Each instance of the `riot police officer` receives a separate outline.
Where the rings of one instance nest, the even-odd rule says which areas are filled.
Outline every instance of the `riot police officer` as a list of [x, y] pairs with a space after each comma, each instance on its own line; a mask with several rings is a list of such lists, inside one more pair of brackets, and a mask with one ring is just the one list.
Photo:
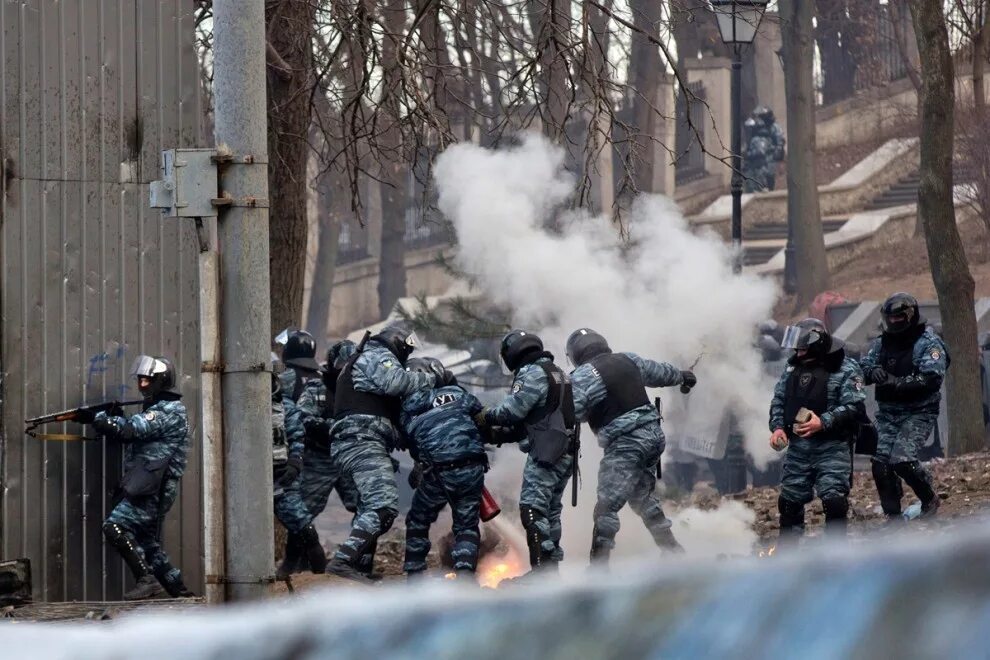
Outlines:
[[919, 453], [937, 421], [941, 399], [940, 388], [950, 360], [946, 346], [942, 340], [920, 315], [917, 300], [909, 294], [900, 292], [889, 297], [881, 307], [883, 334], [874, 341], [861, 363], [868, 385], [874, 385], [878, 409], [875, 422], [879, 438], [877, 450], [872, 462], [872, 471], [883, 511], [889, 519], [898, 520], [901, 512], [902, 480], [909, 485], [922, 502], [922, 515], [933, 515], [941, 503], [933, 488], [931, 476], [919, 461]]
[[115, 495], [113, 508], [102, 525], [106, 541], [122, 556], [137, 581], [137, 585], [123, 596], [127, 601], [153, 598], [164, 590], [173, 597], [193, 596], [183, 583], [180, 570], [171, 564], [161, 544], [161, 526], [178, 493], [179, 483], [186, 466], [189, 446], [187, 413], [177, 386], [176, 372], [170, 360], [163, 357], [142, 355], [135, 360], [131, 373], [137, 380], [144, 402], [141, 413], [126, 418], [119, 409], [97, 414], [92, 423], [97, 432], [109, 439], [124, 443], [124, 475]]
[[587, 327], [571, 333], [566, 346], [568, 359], [576, 368], [571, 374], [574, 391], [575, 413], [578, 420], [588, 422], [605, 452], [599, 468], [591, 554], [592, 561], [607, 561], [619, 529], [619, 511], [628, 503], [644, 522], [658, 546], [668, 550], [683, 551], [671, 532], [671, 523], [665, 516], [655, 492], [658, 465], [665, 443], [658, 412], [649, 399], [645, 388], [681, 385], [688, 391], [698, 382], [691, 370], [682, 371], [669, 364], [643, 358], [633, 353], [614, 353], [603, 336]]
[[864, 404], [865, 396], [862, 372], [856, 362], [845, 356], [842, 341], [830, 335], [821, 320], [809, 318], [785, 330], [782, 347], [796, 350], [775, 388], [770, 408], [771, 447], [779, 451], [787, 447], [778, 502], [781, 541], [796, 540], [804, 531], [805, 506], [817, 494], [822, 501], [827, 533], [842, 535], [846, 534], [852, 467], [852, 446], [865, 413]]
[[300, 330], [287, 331], [287, 336], [281, 357], [286, 369], [280, 374], [283, 397], [296, 402], [299, 398], [307, 381], [319, 379], [321, 371], [319, 363], [315, 360], [316, 350], [316, 341], [310, 333]]
[[398, 512], [398, 495], [390, 453], [399, 441], [397, 428], [400, 398], [419, 390], [434, 387], [437, 378], [430, 374], [406, 371], [403, 365], [418, 343], [414, 333], [398, 323], [388, 325], [358, 348], [353, 356], [344, 364], [337, 382], [334, 407], [334, 425], [331, 431], [331, 457], [342, 478], [353, 482], [358, 493], [357, 513], [349, 536], [337, 549], [326, 571], [345, 578], [364, 582], [368, 578], [360, 569], [360, 562], [381, 535], [390, 529]]
[[413, 358], [408, 361], [406, 369], [434, 375], [438, 382], [435, 388], [418, 391], [405, 397], [402, 402], [401, 425], [410, 453], [422, 470], [422, 477], [416, 489], [406, 520], [406, 543], [404, 571], [411, 576], [421, 573], [427, 569], [427, 556], [431, 546], [429, 532], [440, 511], [449, 503], [452, 515], [454, 540], [451, 555], [456, 573], [473, 573], [476, 569], [480, 543], [479, 518], [485, 474], [488, 462], [481, 435], [472, 418], [483, 409], [478, 399], [458, 385], [452, 374], [436, 358]]
[[535, 334], [518, 328], [504, 335], [499, 351], [504, 365], [514, 376], [510, 392], [500, 403], [479, 413], [476, 418], [480, 425], [495, 427], [523, 426], [527, 434], [519, 447], [528, 454], [524, 470], [520, 501], [520, 516], [525, 529], [531, 566], [534, 570], [546, 568], [556, 570], [564, 555], [560, 545], [562, 501], [564, 491], [571, 475], [577, 425], [575, 417], [572, 386], [569, 378], [554, 362], [554, 356], [544, 349], [542, 340]]

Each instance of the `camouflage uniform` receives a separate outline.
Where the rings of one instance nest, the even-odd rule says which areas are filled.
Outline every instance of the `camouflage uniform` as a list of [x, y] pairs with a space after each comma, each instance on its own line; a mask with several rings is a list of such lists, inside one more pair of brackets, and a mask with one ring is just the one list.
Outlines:
[[[332, 429], [331, 457], [342, 478], [353, 482], [358, 493], [357, 512], [350, 535], [337, 550], [334, 559], [356, 567], [361, 557], [380, 535], [389, 530], [398, 512], [398, 496], [390, 453], [398, 439], [392, 421], [384, 417], [366, 414], [350, 414], [336, 421]], [[354, 390], [389, 397], [402, 397], [433, 386], [436, 379], [426, 374], [405, 371], [397, 357], [382, 343], [373, 339], [369, 341], [361, 354], [356, 357], [351, 368]]]
[[772, 157], [774, 149], [772, 139], [760, 124], [747, 144], [744, 155], [744, 191], [748, 193], [772, 190], [775, 184], [775, 162]]
[[[615, 537], [619, 530], [619, 512], [627, 503], [646, 525], [659, 546], [671, 547], [670, 522], [665, 516], [658, 498], [654, 494], [657, 476], [656, 468], [666, 445], [658, 412], [653, 405], [644, 405], [622, 414], [598, 430], [597, 439], [604, 452], [599, 468], [591, 555], [606, 554], [615, 546]], [[587, 423], [592, 407], [603, 404], [608, 394], [605, 382], [590, 363], [584, 363], [572, 373], [576, 418]], [[633, 353], [622, 353], [636, 364], [647, 387], [665, 387], [679, 385], [683, 382], [682, 372], [672, 365], [643, 358]]]
[[776, 386], [770, 407], [769, 424], [771, 432], [782, 428], [787, 434], [789, 442], [784, 462], [779, 505], [781, 509], [781, 532], [802, 532], [804, 525], [804, 506], [812, 500], [815, 492], [822, 501], [826, 514], [826, 523], [835, 518], [837, 531], [845, 531], [845, 521], [848, 510], [847, 497], [851, 486], [852, 460], [851, 442], [855, 437], [862, 414], [865, 395], [862, 372], [857, 363], [840, 350], [825, 357], [827, 403], [826, 410], [819, 415], [823, 426], [822, 430], [807, 438], [800, 437], [792, 432], [793, 419], [785, 419], [789, 381], [800, 367], [792, 357]]
[[[893, 385], [877, 384], [878, 406], [875, 423], [879, 437], [877, 451], [873, 459], [873, 469], [883, 509], [889, 515], [900, 514], [902, 490], [900, 480], [904, 479], [924, 501], [934, 496], [931, 476], [919, 462], [919, 453], [933, 429], [938, 416], [941, 398], [940, 387], [948, 366], [948, 351], [942, 339], [929, 327], [922, 326], [917, 336], [908, 339], [914, 343], [911, 352], [912, 373], [908, 378], [930, 376], [932, 387], [913, 396], [903, 397], [898, 401], [881, 401], [883, 387], [894, 389]], [[860, 364], [866, 374], [877, 366], [892, 372], [891, 365], [883, 364], [884, 358], [882, 338], [877, 338]], [[875, 384], [868, 379], [868, 384]]]
[[416, 490], [406, 520], [406, 546], [404, 570], [409, 573], [424, 571], [430, 546], [429, 531], [443, 507], [449, 504], [452, 512], [454, 540], [452, 555], [455, 570], [473, 572], [476, 568], [480, 542], [479, 515], [487, 458], [481, 437], [472, 417], [482, 410], [482, 404], [474, 397], [456, 384], [413, 393], [404, 399], [400, 419], [410, 453], [423, 468], [423, 478]]
[[[566, 454], [552, 465], [539, 463], [528, 455], [523, 474], [523, 480], [520, 498], [520, 507], [529, 507], [541, 515], [534, 522], [543, 541], [541, 550], [554, 562], [563, 560], [563, 550], [560, 545], [561, 533], [561, 515], [563, 508], [563, 495], [571, 473], [573, 456]], [[522, 366], [516, 371], [510, 394], [496, 406], [484, 411], [484, 422], [490, 426], [514, 426], [522, 423], [531, 411], [546, 404], [549, 382], [546, 374], [539, 364], [554, 362], [551, 355]], [[520, 443], [522, 451], [529, 451], [528, 440]]]
[[96, 418], [114, 422], [119, 429], [128, 424], [134, 433], [128, 439], [119, 434], [115, 439], [125, 443], [124, 458], [125, 475], [142, 464], [167, 460], [164, 476], [158, 493], [144, 496], [133, 497], [120, 493], [115, 499], [116, 503], [103, 525], [117, 524], [143, 552], [144, 558], [154, 575], [163, 583], [181, 583], [181, 573], [170, 562], [161, 545], [161, 526], [177, 495], [180, 481], [186, 467], [189, 447], [187, 412], [180, 400], [159, 400], [140, 413], [129, 417], [109, 417], [104, 413], [99, 413]]
[[[290, 484], [279, 484], [285, 466], [276, 466], [274, 473], [274, 511], [277, 518], [285, 527], [289, 533], [297, 533], [309, 524], [313, 517], [305, 505], [300, 494], [300, 485], [301, 477], [297, 476]], [[298, 417], [298, 406], [286, 396], [281, 403], [273, 403], [273, 426], [276, 432], [281, 431], [288, 443], [288, 460], [303, 460], [303, 444], [289, 432], [293, 418]]]

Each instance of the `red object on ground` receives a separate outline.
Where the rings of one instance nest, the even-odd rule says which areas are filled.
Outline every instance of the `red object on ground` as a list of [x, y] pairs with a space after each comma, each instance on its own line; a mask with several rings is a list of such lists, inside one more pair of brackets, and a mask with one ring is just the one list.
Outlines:
[[483, 487], [481, 504], [480, 509], [480, 518], [482, 522], [487, 522], [499, 515], [501, 511], [500, 507], [494, 497], [486, 487]]
[[820, 319], [831, 333], [835, 329], [830, 327], [830, 323], [827, 317], [828, 308], [832, 305], [841, 304], [848, 302], [846, 298], [837, 292], [831, 291], [826, 291], [817, 295], [809, 306], [809, 317]]

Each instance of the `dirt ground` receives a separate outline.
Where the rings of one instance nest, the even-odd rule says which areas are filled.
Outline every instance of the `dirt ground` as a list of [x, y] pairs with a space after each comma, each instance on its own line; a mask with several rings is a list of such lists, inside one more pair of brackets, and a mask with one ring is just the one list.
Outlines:
[[[928, 464], [935, 478], [937, 492], [942, 501], [937, 516], [931, 519], [909, 521], [908, 526], [921, 525], [933, 527], [947, 526], [990, 509], [990, 453], [982, 452], [961, 457], [935, 460]], [[850, 498], [850, 535], [857, 536], [877, 530], [885, 523], [870, 471], [856, 471]], [[754, 529], [763, 542], [772, 543], [778, 533], [777, 514], [777, 490], [773, 488], [750, 489], [738, 498], [756, 513]], [[820, 533], [824, 522], [820, 501], [816, 500], [807, 508], [807, 526], [811, 533]], [[904, 509], [918, 500], [907, 487], [902, 502]], [[705, 506], [705, 502], [699, 502], [698, 506]]]

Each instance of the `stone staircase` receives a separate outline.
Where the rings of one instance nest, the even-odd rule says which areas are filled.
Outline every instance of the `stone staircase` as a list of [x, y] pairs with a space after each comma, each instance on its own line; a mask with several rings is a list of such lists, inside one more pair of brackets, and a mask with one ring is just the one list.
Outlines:
[[876, 197], [863, 208], [867, 211], [888, 208], [916, 203], [920, 178], [919, 172], [915, 170]]
[[[744, 230], [743, 259], [743, 266], [755, 266], [766, 263], [778, 252], [786, 247], [787, 227], [783, 221], [779, 223], [758, 223]], [[823, 230], [825, 234], [837, 231], [847, 222], [848, 217], [844, 216], [838, 217], [824, 217], [822, 222]]]

